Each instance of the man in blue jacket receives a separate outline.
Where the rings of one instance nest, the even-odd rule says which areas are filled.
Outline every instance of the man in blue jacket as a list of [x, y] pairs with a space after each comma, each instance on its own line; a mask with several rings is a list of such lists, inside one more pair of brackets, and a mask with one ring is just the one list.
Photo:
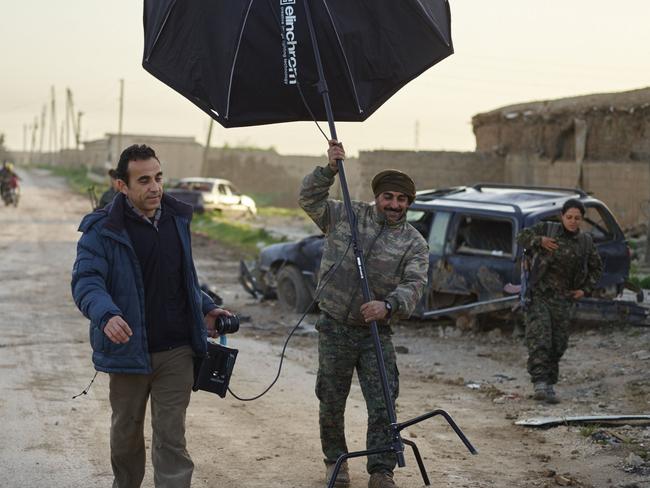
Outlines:
[[207, 336], [216, 337], [215, 320], [221, 315], [232, 315], [228, 311], [218, 308], [208, 296], [200, 290], [191, 252], [190, 222], [193, 208], [163, 193], [161, 165], [153, 149], [145, 145], [133, 145], [123, 151], [116, 169], [120, 192], [108, 206], [85, 216], [79, 229], [83, 234], [79, 241], [72, 276], [72, 291], [75, 302], [83, 314], [90, 319], [90, 338], [95, 369], [110, 374], [109, 393], [112, 415], [110, 435], [111, 459], [114, 476], [113, 488], [140, 488], [145, 469], [144, 419], [147, 402], [151, 397], [152, 444], [151, 448], [155, 487], [163, 488], [189, 487], [194, 466], [186, 449], [185, 432], [185, 417], [193, 383], [193, 358], [206, 355]]

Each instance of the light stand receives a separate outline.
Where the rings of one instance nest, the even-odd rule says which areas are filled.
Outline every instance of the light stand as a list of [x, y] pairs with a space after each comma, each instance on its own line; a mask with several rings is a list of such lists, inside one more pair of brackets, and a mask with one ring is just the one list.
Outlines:
[[[477, 454], [476, 450], [450, 416], [444, 410], [436, 410], [402, 423], [397, 423], [396, 415], [388, 384], [386, 369], [376, 321], [372, 321], [370, 328], [373, 339], [385, 404], [390, 424], [390, 444], [377, 449], [345, 453], [338, 458], [328, 484], [328, 488], [333, 488], [341, 465], [346, 459], [390, 452], [396, 455], [398, 467], [405, 467], [404, 450], [404, 443], [413, 449], [425, 486], [430, 484], [423, 462], [416, 444], [409, 440], [402, 439], [400, 432], [405, 428], [437, 415], [442, 415], [451, 426], [471, 453]], [[338, 171], [342, 192], [343, 199], [351, 232], [351, 242], [355, 257], [365, 303], [370, 301], [371, 297], [362, 250], [359, 246], [356, 222], [356, 217], [353, 211], [347, 183], [343, 161], [337, 160]], [[317, 40], [311, 16], [309, 5], [309, 0], [305, 0], [304, 5], [319, 78], [317, 87], [322, 97], [326, 112], [331, 136], [334, 140], [338, 141], [327, 83], [325, 79]]]

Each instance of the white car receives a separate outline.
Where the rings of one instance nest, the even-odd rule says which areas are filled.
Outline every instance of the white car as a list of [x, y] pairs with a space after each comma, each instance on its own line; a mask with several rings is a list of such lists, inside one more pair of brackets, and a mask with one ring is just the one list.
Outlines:
[[200, 191], [203, 195], [204, 204], [205, 210], [215, 210], [223, 212], [231, 212], [244, 213], [250, 215], [257, 215], [257, 210], [256, 205], [253, 199], [248, 196], [241, 194], [229, 180], [214, 178], [191, 177], [181, 179], [174, 187], [189, 190]]

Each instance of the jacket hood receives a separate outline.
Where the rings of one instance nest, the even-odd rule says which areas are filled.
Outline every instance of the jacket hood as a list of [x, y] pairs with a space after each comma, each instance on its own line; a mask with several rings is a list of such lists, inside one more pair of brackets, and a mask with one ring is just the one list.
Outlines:
[[85, 233], [91, 228], [99, 221], [105, 219], [108, 215], [108, 208], [110, 205], [103, 208], [92, 212], [83, 217], [78, 228], [78, 231]]

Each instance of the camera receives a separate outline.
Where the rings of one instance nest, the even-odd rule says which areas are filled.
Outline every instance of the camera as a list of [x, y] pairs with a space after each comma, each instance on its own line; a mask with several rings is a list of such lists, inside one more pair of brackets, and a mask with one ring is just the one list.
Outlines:
[[214, 342], [208, 341], [207, 346], [207, 353], [205, 357], [195, 358], [194, 365], [194, 384], [192, 388], [193, 391], [201, 390], [217, 394], [223, 398], [227, 392], [230, 379], [236, 360], [238, 350]]
[[240, 321], [237, 315], [228, 316], [224, 315], [221, 315], [216, 318], [215, 323], [215, 327], [216, 331], [219, 335], [223, 335], [235, 333], [239, 330]]

